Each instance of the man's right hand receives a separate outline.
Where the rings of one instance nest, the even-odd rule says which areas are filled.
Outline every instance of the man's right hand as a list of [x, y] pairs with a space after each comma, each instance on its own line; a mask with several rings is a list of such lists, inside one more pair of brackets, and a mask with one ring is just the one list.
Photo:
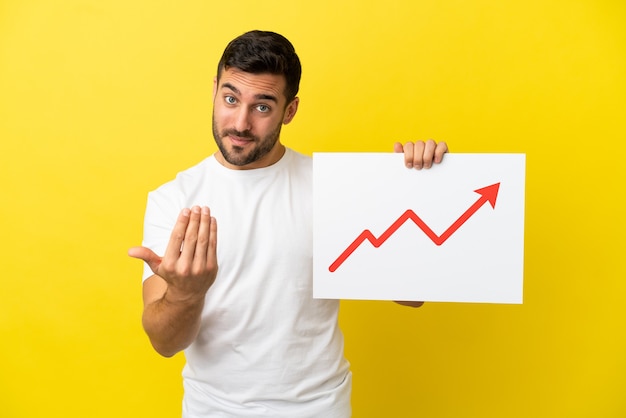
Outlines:
[[167, 300], [172, 301], [184, 301], [204, 296], [215, 280], [218, 268], [216, 252], [217, 240], [217, 226], [215, 218], [211, 217], [209, 207], [204, 207], [195, 206], [190, 209], [186, 208], [181, 211], [174, 227], [164, 256], [160, 257], [147, 247], [134, 247], [129, 250], [128, 254], [132, 257], [140, 259], [146, 262], [154, 273], [163, 279], [167, 284]]

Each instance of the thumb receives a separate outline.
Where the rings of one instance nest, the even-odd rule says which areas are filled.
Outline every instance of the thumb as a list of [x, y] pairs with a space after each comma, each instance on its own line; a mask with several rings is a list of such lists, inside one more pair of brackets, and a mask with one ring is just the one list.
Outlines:
[[135, 258], [140, 259], [147, 263], [151, 270], [156, 273], [156, 271], [162, 260], [158, 255], [148, 248], [144, 247], [133, 247], [128, 250], [128, 256]]

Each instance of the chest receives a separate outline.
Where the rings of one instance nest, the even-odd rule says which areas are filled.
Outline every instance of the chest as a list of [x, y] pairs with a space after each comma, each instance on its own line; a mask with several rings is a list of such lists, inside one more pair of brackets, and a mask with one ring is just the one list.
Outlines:
[[307, 177], [290, 176], [283, 173], [279, 175], [248, 179], [217, 178], [195, 191], [192, 204], [207, 205], [218, 222], [218, 240], [217, 249], [221, 275], [232, 275], [240, 278], [250, 272], [277, 275], [289, 275], [294, 268], [310, 269], [312, 257], [312, 185]]

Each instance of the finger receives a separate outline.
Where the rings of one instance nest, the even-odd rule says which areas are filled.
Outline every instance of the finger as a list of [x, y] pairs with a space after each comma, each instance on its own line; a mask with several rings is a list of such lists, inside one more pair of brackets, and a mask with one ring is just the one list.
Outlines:
[[414, 150], [414, 144], [411, 142], [406, 142], [403, 148], [405, 164], [407, 168], [412, 168], [413, 166], [414, 156], [413, 158]]
[[395, 142], [394, 145], [394, 152], [397, 153], [402, 153], [404, 150], [402, 144], [399, 142]]
[[163, 258], [177, 260], [180, 256], [180, 254], [184, 239], [191, 212], [189, 208], [184, 208], [180, 213], [175, 224], [171, 234], [170, 239]]
[[201, 214], [201, 210], [199, 206], [193, 206], [189, 218], [189, 222], [186, 229], [181, 253], [180, 254], [180, 260], [184, 266], [191, 266], [195, 254], [199, 231], [200, 220]]
[[128, 256], [135, 258], [140, 259], [147, 263], [151, 270], [156, 273], [161, 262], [161, 257], [148, 248], [144, 247], [133, 247], [128, 250]]
[[413, 153], [413, 167], [419, 170], [423, 167], [424, 161], [424, 155], [423, 157], [425, 145], [423, 141], [416, 141]]
[[211, 233], [210, 229], [211, 217], [209, 208], [205, 206], [201, 208], [199, 229], [195, 252], [194, 263], [197, 268], [205, 269], [207, 256], [207, 249], [209, 245], [210, 233]]
[[442, 160], [445, 153], [449, 152], [448, 147], [446, 143], [442, 141], [438, 143], [435, 152], [434, 162], [437, 163], [441, 163]]
[[213, 270], [217, 270], [218, 265], [217, 262], [217, 249], [216, 251], [217, 243], [217, 223], [215, 217], [210, 217], [210, 227], [209, 241], [207, 249], [207, 268]]
[[435, 154], [435, 150], [437, 145], [435, 141], [431, 139], [425, 143], [425, 145], [423, 153], [423, 167], [425, 168], [429, 168], [432, 166], [433, 160]]

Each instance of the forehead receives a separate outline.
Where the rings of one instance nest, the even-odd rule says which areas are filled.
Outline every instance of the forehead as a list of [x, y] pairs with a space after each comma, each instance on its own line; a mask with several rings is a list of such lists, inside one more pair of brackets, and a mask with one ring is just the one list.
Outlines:
[[242, 71], [235, 68], [223, 69], [217, 86], [219, 90], [224, 89], [232, 90], [236, 88], [236, 92], [243, 96], [272, 96], [276, 97], [278, 101], [286, 100], [285, 94], [286, 82], [284, 75], [279, 75], [267, 73], [255, 74]]

